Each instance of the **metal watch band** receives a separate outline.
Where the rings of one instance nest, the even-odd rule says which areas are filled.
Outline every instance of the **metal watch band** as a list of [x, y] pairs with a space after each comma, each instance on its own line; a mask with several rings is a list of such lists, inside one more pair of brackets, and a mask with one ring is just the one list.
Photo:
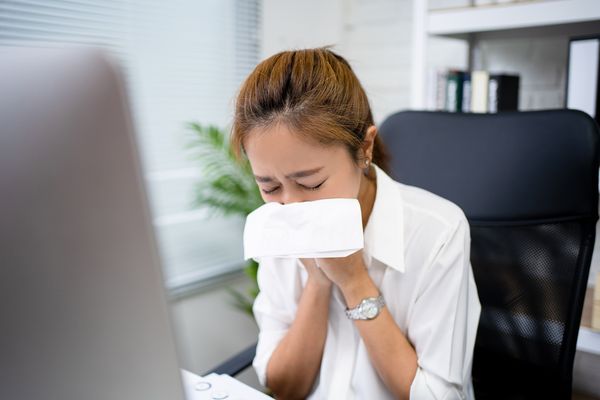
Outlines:
[[[358, 320], [368, 320], [373, 319], [380, 314], [381, 310], [385, 305], [384, 297], [380, 294], [379, 296], [375, 297], [370, 297], [363, 299], [359, 305], [351, 309], [346, 309], [345, 313], [349, 319]], [[371, 307], [375, 307], [373, 306], [377, 307], [376, 313], [373, 316], [371, 312]]]

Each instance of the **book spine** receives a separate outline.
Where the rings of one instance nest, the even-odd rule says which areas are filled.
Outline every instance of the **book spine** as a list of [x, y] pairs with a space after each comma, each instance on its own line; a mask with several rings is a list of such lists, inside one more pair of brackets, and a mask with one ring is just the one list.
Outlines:
[[454, 70], [450, 70], [448, 74], [446, 90], [446, 110], [450, 112], [458, 112], [462, 111], [463, 87], [464, 71]]
[[447, 76], [447, 72], [441, 70], [437, 72], [437, 96], [436, 94], [437, 101], [436, 106], [436, 110], [446, 110], [446, 94]]
[[462, 112], [470, 112], [471, 110], [471, 76], [469, 72], [466, 72], [464, 77], [463, 84], [462, 97], [462, 103], [461, 108]]
[[510, 75], [502, 76], [499, 95], [499, 111], [517, 111], [519, 103], [519, 87], [520, 77], [517, 75], [512, 76]]
[[488, 98], [488, 87], [489, 75], [487, 71], [477, 70], [479, 71], [473, 71], [471, 75], [471, 85], [472, 90], [471, 95], [471, 112], [483, 113], [487, 112]]
[[499, 80], [497, 77], [490, 77], [488, 87], [488, 112], [493, 113], [498, 112], [498, 102]]

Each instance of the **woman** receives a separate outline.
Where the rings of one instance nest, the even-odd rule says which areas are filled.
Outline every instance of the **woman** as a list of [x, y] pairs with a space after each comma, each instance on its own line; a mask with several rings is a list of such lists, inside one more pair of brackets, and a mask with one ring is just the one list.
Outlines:
[[376, 129], [365, 92], [347, 61], [327, 48], [281, 52], [261, 62], [244, 82], [237, 98], [231, 141], [234, 151], [247, 155], [265, 202], [291, 203], [330, 198], [357, 198], [361, 206], [365, 243], [364, 249], [344, 258], [304, 259], [264, 259], [257, 272], [260, 291], [253, 309], [260, 330], [256, 356], [253, 363], [260, 382], [271, 389], [278, 398], [343, 399], [472, 399], [471, 362], [480, 306], [470, 264], [470, 235], [468, 222], [458, 206], [430, 192], [394, 181], [388, 175], [388, 159]]

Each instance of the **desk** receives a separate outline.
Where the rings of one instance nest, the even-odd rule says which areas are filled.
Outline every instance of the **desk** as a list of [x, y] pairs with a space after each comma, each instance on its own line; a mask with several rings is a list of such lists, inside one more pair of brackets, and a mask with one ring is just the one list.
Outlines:
[[228, 375], [209, 374], [209, 375], [202, 377], [185, 370], [181, 369], [182, 378], [185, 394], [187, 400], [272, 400], [272, 398], [251, 387], [244, 384]]

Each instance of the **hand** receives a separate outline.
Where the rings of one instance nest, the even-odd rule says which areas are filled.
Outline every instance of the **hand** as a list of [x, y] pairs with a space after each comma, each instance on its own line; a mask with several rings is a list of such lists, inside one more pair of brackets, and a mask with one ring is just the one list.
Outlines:
[[367, 269], [363, 257], [363, 250], [361, 249], [350, 255], [345, 257], [335, 258], [326, 258], [312, 259], [318, 266], [318, 270], [322, 272], [327, 278], [338, 286], [342, 290], [346, 287], [363, 279], [368, 275]]
[[333, 283], [327, 276], [316, 264], [315, 259], [310, 258], [308, 259], [301, 258], [300, 260], [302, 264], [306, 270], [310, 279], [314, 280], [318, 284], [325, 287], [330, 288]]

